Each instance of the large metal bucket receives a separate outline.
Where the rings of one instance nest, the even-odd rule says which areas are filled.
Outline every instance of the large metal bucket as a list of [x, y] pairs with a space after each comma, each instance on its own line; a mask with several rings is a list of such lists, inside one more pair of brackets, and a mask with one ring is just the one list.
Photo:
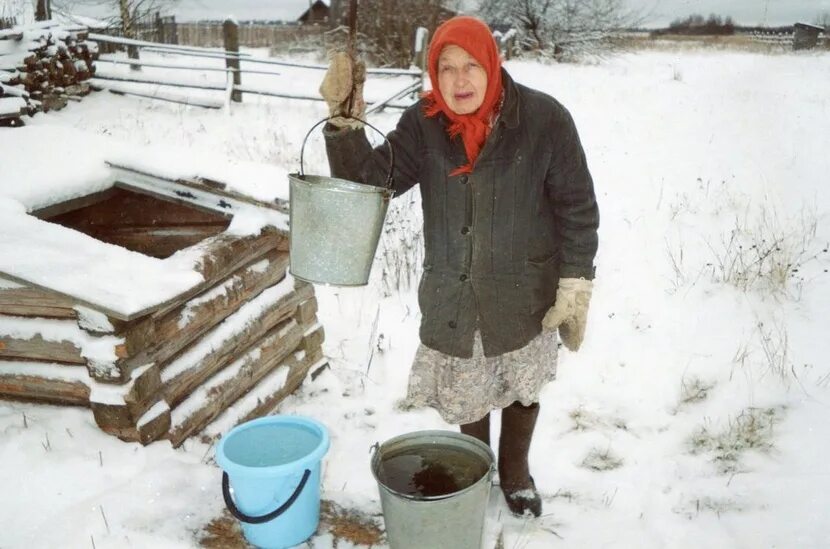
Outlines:
[[[306, 135], [301, 149], [299, 173], [289, 174], [290, 190], [290, 272], [294, 277], [310, 282], [341, 286], [358, 286], [367, 284], [389, 203], [393, 195], [391, 187], [394, 158], [390, 151], [390, 166], [385, 188], [331, 177], [303, 174], [303, 153], [308, 136], [318, 126], [329, 119], [324, 119], [313, 126]], [[370, 127], [383, 134], [364, 121]]]
[[[485, 518], [490, 491], [495, 459], [492, 450], [482, 442], [470, 436], [450, 431], [431, 430], [409, 433], [388, 440], [375, 451], [371, 463], [372, 472], [378, 483], [389, 549], [423, 549], [428, 548], [481, 549]], [[426, 446], [469, 455], [471, 468], [480, 468], [481, 477], [470, 485], [454, 492], [432, 497], [416, 496], [391, 486], [383, 472], [384, 460], [391, 456], [405, 455], [408, 451], [417, 452]], [[457, 458], [454, 467], [463, 469], [464, 463]]]

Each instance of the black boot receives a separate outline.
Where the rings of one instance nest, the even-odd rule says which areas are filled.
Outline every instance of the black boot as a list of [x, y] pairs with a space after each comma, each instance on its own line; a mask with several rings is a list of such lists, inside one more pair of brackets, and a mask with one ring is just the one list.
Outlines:
[[498, 467], [501, 487], [507, 504], [512, 513], [518, 516], [522, 516], [529, 512], [536, 517], [541, 516], [542, 502], [532, 477], [529, 472], [528, 455], [539, 408], [538, 403], [525, 407], [517, 401], [502, 410], [502, 425], [499, 446]]
[[488, 413], [481, 419], [475, 422], [466, 424], [459, 425], [461, 433], [472, 436], [489, 446], [490, 444], [490, 414]]

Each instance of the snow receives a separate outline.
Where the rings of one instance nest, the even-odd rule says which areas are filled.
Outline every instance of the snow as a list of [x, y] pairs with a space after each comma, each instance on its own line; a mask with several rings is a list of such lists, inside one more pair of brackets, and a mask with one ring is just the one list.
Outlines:
[[197, 366], [208, 355], [214, 351], [222, 348], [223, 344], [251, 325], [266, 310], [271, 307], [294, 290], [294, 279], [288, 273], [285, 278], [275, 285], [265, 290], [242, 306], [236, 311], [203, 336], [200, 340], [171, 362], [163, 369], [161, 377], [165, 383], [174, 379], [183, 373]]
[[[561, 350], [557, 380], [544, 389], [530, 467], [544, 500], [543, 518], [511, 518], [497, 488], [492, 492], [485, 534], [488, 549], [502, 536], [504, 548], [663, 547], [826, 547], [830, 534], [830, 475], [826, 464], [830, 443], [830, 347], [824, 319], [830, 307], [830, 227], [827, 176], [830, 172], [830, 53], [766, 55], [720, 51], [626, 53], [589, 66], [508, 62], [513, 77], [557, 96], [574, 115], [596, 184], [602, 216], [598, 270], [586, 339], [578, 354]], [[0, 503], [0, 517], [16, 527], [0, 529], [0, 547], [139, 547], [195, 547], [206, 523], [221, 514], [220, 471], [211, 460], [212, 447], [194, 438], [175, 451], [168, 443], [126, 444], [97, 430], [88, 410], [3, 402], [0, 408], [0, 485], [14, 497]], [[381, 512], [377, 487], [368, 467], [371, 445], [419, 429], [448, 428], [432, 410], [402, 410], [409, 366], [417, 346], [418, 310], [414, 287], [391, 292], [380, 276], [402, 265], [384, 265], [382, 248], [369, 286], [358, 288], [315, 287], [329, 367], [280, 404], [278, 413], [312, 416], [328, 426], [332, 442], [323, 467], [323, 497], [370, 516]], [[295, 171], [305, 130], [326, 114], [324, 104], [247, 96], [228, 113], [100, 93], [59, 112], [33, 118], [27, 128], [0, 129], [3, 177], [26, 157], [18, 143], [32, 130], [51, 144], [49, 160], [15, 172], [14, 197], [0, 201], [0, 249], [8, 239], [4, 221], [71, 189], [72, 173], [51, 165], [71, 134], [113, 138], [138, 149], [149, 144], [209, 161], [226, 156], [270, 164], [283, 173]], [[718, 258], [754, 260], [753, 252], [723, 251], [733, 237], [747, 249], [769, 237], [784, 244], [780, 257], [794, 259], [799, 268], [780, 284], [767, 274], [748, 281], [744, 290], [724, 281]], [[225, 431], [266, 393], [282, 386], [284, 371], [277, 370], [208, 429], [211, 434]], [[309, 173], [328, 173], [322, 140], [315, 134], [306, 146], [305, 166]], [[314, 89], [323, 75], [297, 71], [284, 75], [293, 91]], [[413, 223], [392, 216], [384, 240], [402, 248], [410, 239], [396, 231]], [[82, 156], [74, 162], [105, 185], [107, 174]], [[367, 93], [382, 97], [395, 89], [393, 82], [369, 81]], [[372, 122], [387, 130], [394, 126], [399, 110], [375, 115]], [[336, 543], [330, 533], [320, 533], [308, 546], [329, 549]], [[55, 185], [43, 174], [51, 172], [69, 186]]]
[[80, 356], [103, 363], [112, 363], [116, 361], [115, 346], [124, 343], [124, 339], [113, 336], [93, 336], [80, 328], [75, 320], [53, 320], [5, 316], [0, 316], [0, 333], [16, 339], [29, 340], [38, 337], [46, 341], [59, 342], [65, 341], [71, 343], [80, 350]]
[[156, 403], [141, 416], [137, 422], [137, 427], [140, 428], [149, 423], [162, 414], [169, 411], [169, 407], [164, 400], [161, 400]]
[[[195, 269], [196, 255], [188, 249], [163, 260], [127, 250], [31, 216], [26, 212], [111, 188], [116, 177], [107, 162], [146, 170], [172, 179], [202, 177], [228, 183], [228, 188], [267, 201], [288, 199], [286, 171], [262, 163], [228, 162], [221, 156], [212, 156], [209, 160], [164, 146], [145, 146], [138, 148], [111, 138], [70, 127], [48, 124], [20, 127], [18, 132], [0, 132], [0, 212], [0, 234], [5, 235], [0, 244], [0, 273], [74, 297], [102, 310], [128, 316], [169, 300], [199, 284], [204, 279]], [[287, 220], [284, 214], [227, 199], [238, 206], [227, 233], [242, 236], [259, 233], [268, 224], [287, 231]], [[43, 143], [51, 143], [48, 162], [43, 161]]]

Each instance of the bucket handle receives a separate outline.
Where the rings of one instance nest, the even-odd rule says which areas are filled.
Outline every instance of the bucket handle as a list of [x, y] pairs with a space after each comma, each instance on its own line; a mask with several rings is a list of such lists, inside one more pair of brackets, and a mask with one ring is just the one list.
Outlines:
[[231, 514], [240, 521], [251, 524], [262, 524], [278, 517], [290, 508], [299, 496], [306, 484], [311, 474], [310, 470], [306, 469], [298, 486], [294, 492], [283, 505], [271, 512], [257, 517], [247, 515], [237, 508], [231, 497], [229, 486], [229, 477], [227, 472], [223, 472], [222, 483], [222, 491], [224, 500], [227, 507]]
[[[385, 184], [385, 188], [391, 188], [393, 179], [394, 163], [394, 151], [391, 143], [383, 132], [365, 120], [355, 117], [347, 117], [358, 121], [364, 124], [374, 130], [381, 135], [389, 146], [390, 158], [390, 165]], [[313, 125], [308, 131], [303, 140], [300, 153], [300, 176], [304, 177], [304, 165], [303, 161], [304, 155], [304, 151], [307, 140], [314, 129], [335, 117], [327, 117]]]

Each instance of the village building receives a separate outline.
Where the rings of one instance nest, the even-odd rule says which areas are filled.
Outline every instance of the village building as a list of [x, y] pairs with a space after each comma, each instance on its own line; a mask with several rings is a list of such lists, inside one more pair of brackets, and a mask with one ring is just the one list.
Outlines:
[[819, 35], [825, 30], [821, 27], [804, 23], [797, 23], [794, 25], [793, 46], [793, 50], [812, 49], [818, 45]]

